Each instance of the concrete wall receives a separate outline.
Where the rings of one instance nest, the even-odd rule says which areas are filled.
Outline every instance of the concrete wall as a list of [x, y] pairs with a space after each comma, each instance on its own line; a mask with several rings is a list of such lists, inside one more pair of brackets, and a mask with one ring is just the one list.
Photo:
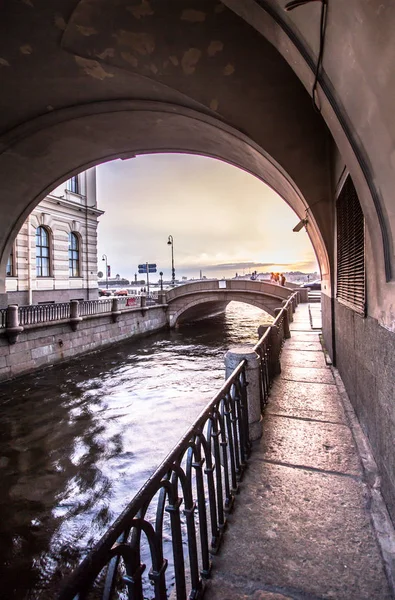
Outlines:
[[17, 342], [13, 345], [9, 345], [4, 333], [0, 333], [0, 380], [5, 380], [18, 375], [65, 360], [73, 358], [84, 353], [96, 350], [106, 345], [161, 329], [167, 326], [165, 307], [150, 307], [142, 311], [140, 308], [122, 312], [115, 324], [111, 315], [94, 316], [85, 318], [78, 326], [77, 332], [72, 331], [68, 321], [46, 326], [26, 328], [20, 335]]

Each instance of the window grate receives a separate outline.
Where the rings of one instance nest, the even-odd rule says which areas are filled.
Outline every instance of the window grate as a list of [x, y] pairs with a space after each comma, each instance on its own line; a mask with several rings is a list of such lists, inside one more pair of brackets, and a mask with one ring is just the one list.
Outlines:
[[365, 227], [363, 214], [356, 191], [350, 176], [348, 176], [336, 203], [337, 221], [337, 291], [336, 296], [338, 300], [360, 314], [365, 316], [366, 312], [365, 254]]

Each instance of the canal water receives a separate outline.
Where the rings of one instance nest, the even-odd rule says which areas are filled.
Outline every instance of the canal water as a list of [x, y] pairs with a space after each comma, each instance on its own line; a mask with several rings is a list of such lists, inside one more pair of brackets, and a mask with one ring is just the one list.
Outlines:
[[68, 363], [51, 367], [36, 374], [0, 385], [0, 565], [1, 597], [26, 600], [54, 598], [61, 579], [78, 563], [116, 518], [221, 386], [224, 380], [224, 354], [232, 346], [256, 342], [258, 325], [272, 319], [261, 310], [244, 304], [231, 303], [224, 314], [171, 331], [162, 332], [137, 341], [128, 341]]

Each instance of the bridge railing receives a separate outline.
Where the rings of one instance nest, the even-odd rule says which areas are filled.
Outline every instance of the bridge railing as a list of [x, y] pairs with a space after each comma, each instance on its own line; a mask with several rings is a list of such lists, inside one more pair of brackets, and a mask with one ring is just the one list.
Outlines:
[[[135, 308], [150, 306], [163, 303], [165, 300], [163, 296], [155, 294], [148, 296], [133, 296], [79, 301], [78, 306], [77, 317], [87, 317], [96, 315], [109, 314], [113, 313], [113, 301], [117, 300], [117, 311], [129, 310]], [[64, 303], [53, 303], [33, 305], [18, 306], [17, 311], [17, 325], [21, 327], [51, 323], [58, 321], [66, 320], [71, 318], [71, 302]], [[8, 308], [0, 309], [0, 329], [7, 329], [7, 318]]]
[[33, 325], [41, 323], [57, 321], [70, 318], [70, 303], [52, 303], [50, 304], [44, 304], [24, 306], [20, 306], [18, 311], [19, 315], [19, 326]]
[[[167, 600], [173, 579], [176, 599], [202, 598], [205, 580], [210, 576], [211, 558], [219, 549], [228, 514], [232, 508], [241, 478], [250, 453], [249, 426], [246, 376], [247, 362], [244, 358], [173, 450], [144, 485], [112, 526], [66, 581], [58, 600], [81, 600], [91, 598], [141, 600], [147, 597]], [[294, 305], [291, 297], [279, 311], [274, 323], [263, 334], [254, 348], [260, 356], [263, 394], [267, 397], [275, 371], [272, 367], [273, 359], [278, 361], [285, 334], [288, 316]]]

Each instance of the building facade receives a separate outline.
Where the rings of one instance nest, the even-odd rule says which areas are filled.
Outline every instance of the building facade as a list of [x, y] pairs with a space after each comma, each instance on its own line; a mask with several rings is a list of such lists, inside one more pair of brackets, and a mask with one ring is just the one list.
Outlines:
[[75, 176], [56, 188], [44, 198], [28, 217], [17, 236], [8, 260], [6, 272], [6, 290], [9, 304], [14, 303], [21, 305], [69, 301], [73, 299], [87, 300], [98, 298], [97, 271], [97, 237], [98, 217], [104, 212], [97, 209], [96, 188], [96, 169], [92, 168]]

